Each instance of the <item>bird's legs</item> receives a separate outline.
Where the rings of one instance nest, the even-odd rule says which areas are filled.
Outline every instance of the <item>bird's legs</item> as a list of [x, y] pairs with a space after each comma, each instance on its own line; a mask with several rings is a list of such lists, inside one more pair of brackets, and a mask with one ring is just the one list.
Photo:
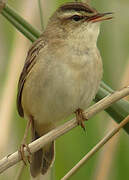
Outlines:
[[[19, 152], [24, 163], [26, 166], [26, 159], [24, 153], [24, 148], [25, 146], [27, 150], [29, 154], [30, 155], [31, 155], [30, 149], [29, 148], [27, 144], [26, 145], [27, 141], [27, 138], [29, 131], [30, 126], [33, 124], [33, 120], [31, 117], [27, 122], [27, 124], [24, 135], [21, 145], [19, 149]], [[28, 156], [27, 157], [29, 164], [30, 162], [30, 156]]]
[[85, 121], [89, 120], [85, 117], [87, 116], [84, 116], [84, 113], [82, 109], [80, 108], [79, 108], [74, 112], [76, 115], [76, 117], [78, 125], [80, 125], [83, 129], [85, 132], [85, 126], [84, 121]]

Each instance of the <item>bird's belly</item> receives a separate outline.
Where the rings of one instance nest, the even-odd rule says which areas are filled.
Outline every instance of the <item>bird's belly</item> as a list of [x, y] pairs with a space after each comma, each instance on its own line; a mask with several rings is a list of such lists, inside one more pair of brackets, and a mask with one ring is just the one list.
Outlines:
[[[83, 81], [82, 83], [73, 82], [72, 85], [72, 87], [66, 83], [67, 84], [63, 83], [62, 86], [63, 87], [48, 88], [50, 89], [45, 93], [43, 97], [40, 94], [40, 99], [37, 106], [39, 107], [40, 105], [40, 110], [39, 108], [37, 109], [38, 113], [38, 116], [36, 112], [35, 115], [36, 113], [35, 118], [42, 124], [47, 122], [54, 123], [59, 122], [59, 121], [64, 119], [71, 115], [71, 114], [75, 112], [76, 109], [80, 108], [84, 109], [88, 107], [90, 104], [96, 93], [96, 91], [98, 87], [98, 83], [92, 82], [91, 80], [88, 84], [87, 81]], [[36, 117], [37, 115], [37, 119]]]
[[80, 108], [84, 109], [88, 107], [93, 98], [95, 94], [95, 89], [91, 87], [80, 83], [81, 88], [75, 82], [75, 86], [71, 87], [73, 88], [67, 86], [67, 85], [60, 89], [61, 88], [55, 88], [51, 89], [51, 88], [46, 92], [48, 93], [43, 95], [45, 96], [43, 98], [42, 95], [39, 94], [40, 100], [38, 100], [38, 103], [35, 103], [35, 107], [33, 112], [31, 113], [34, 114], [34, 118], [36, 119], [36, 123], [41, 124], [48, 124], [46, 123], [54, 124], [58, 123], [60, 121], [65, 119], [73, 113], [74, 113], [76, 109]]
[[[56, 69], [54, 73], [49, 74], [49, 78], [44, 81], [43, 76], [42, 77], [39, 73], [40, 79], [39, 77], [40, 81], [35, 82], [35, 85], [33, 89], [27, 89], [27, 85], [25, 85], [23, 92], [23, 106], [26, 116], [30, 116], [29, 115], [33, 116], [35, 120], [35, 124], [37, 127], [50, 125], [54, 127], [57, 123], [58, 122], [66, 118], [73, 113], [76, 109], [80, 108], [84, 109], [88, 107], [89, 106], [97, 91], [100, 81], [102, 72], [98, 69], [94, 71], [94, 64], [89, 64], [89, 69], [88, 67], [81, 69], [81, 71], [72, 70], [67, 67], [67, 70], [64, 70], [64, 65], [62, 70], [60, 66], [58, 69]], [[30, 80], [30, 84], [31, 82], [32, 80]], [[34, 82], [34, 77], [33, 79]]]

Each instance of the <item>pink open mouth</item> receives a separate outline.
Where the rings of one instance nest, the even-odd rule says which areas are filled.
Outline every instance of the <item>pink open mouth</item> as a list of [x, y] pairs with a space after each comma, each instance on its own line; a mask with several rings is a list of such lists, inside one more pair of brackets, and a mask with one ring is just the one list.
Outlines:
[[[93, 23], [106, 20], [112, 19], [114, 17], [110, 16], [114, 13], [109, 12], [107, 13], [99, 13], [88, 18], [88, 21], [91, 21]], [[106, 17], [107, 16], [109, 17]]]

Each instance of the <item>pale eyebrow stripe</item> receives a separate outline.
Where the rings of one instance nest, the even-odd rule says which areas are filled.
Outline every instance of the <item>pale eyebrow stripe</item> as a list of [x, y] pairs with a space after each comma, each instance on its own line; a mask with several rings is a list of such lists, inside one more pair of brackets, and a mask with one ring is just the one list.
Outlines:
[[71, 3], [67, 4], [59, 8], [63, 11], [68, 11], [66, 10], [77, 11], [82, 11], [90, 13], [93, 13], [93, 10], [89, 8], [90, 7], [85, 5], [87, 4], [83, 5], [85, 4], [82, 5], [82, 3], [80, 4], [81, 3], [73, 4], [75, 3]]
[[74, 11], [73, 12], [71, 11], [69, 12], [68, 11], [64, 12], [61, 16], [63, 18], [68, 18], [75, 15], [82, 16], [82, 14]]

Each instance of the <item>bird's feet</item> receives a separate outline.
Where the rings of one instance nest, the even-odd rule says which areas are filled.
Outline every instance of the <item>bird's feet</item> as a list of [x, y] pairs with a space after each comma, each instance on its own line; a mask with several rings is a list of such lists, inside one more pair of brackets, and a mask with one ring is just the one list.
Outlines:
[[84, 114], [83, 110], [80, 108], [79, 108], [74, 112], [76, 115], [76, 117], [78, 125], [80, 125], [83, 129], [85, 132], [85, 126], [84, 121], [87, 121], [88, 120]]
[[[30, 125], [33, 126], [33, 119], [31, 116], [29, 120], [28, 120], [24, 135], [22, 142], [18, 151], [21, 156], [21, 158], [25, 165], [27, 164], [26, 161], [27, 163], [27, 159], [30, 164], [30, 159], [32, 154], [31, 153], [29, 148], [27, 144], [26, 145], [27, 140], [27, 136], [29, 131]], [[26, 157], [24, 152], [24, 149], [25, 147], [28, 153], [28, 156]]]
[[[27, 165], [27, 160], [30, 164], [31, 155], [32, 155], [30, 150], [27, 144], [21, 144], [21, 145], [18, 151], [21, 156], [21, 158], [24, 164]], [[24, 148], [26, 148], [28, 153], [28, 156], [26, 157], [24, 152]]]

